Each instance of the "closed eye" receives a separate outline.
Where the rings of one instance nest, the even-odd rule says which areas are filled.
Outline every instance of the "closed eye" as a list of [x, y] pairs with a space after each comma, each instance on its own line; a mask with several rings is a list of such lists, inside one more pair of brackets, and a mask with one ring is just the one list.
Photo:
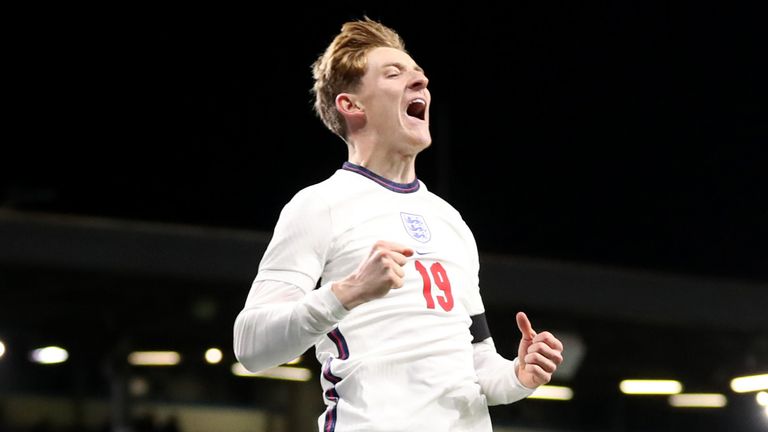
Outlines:
[[405, 66], [399, 63], [391, 63], [384, 66], [383, 70], [385, 78], [397, 78], [401, 76]]

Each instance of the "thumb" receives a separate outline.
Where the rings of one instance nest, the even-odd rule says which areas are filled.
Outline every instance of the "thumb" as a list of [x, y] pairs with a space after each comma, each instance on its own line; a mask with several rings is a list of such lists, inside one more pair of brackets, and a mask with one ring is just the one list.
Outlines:
[[516, 315], [516, 319], [518, 327], [519, 328], [524, 339], [530, 341], [536, 336], [536, 332], [534, 331], [530, 322], [528, 318], [524, 312], [518, 312]]
[[517, 324], [522, 334], [518, 349], [518, 355], [519, 367], [521, 371], [525, 369], [526, 365], [525, 358], [528, 352], [528, 348], [532, 345], [532, 341], [536, 334], [531, 325], [525, 313], [519, 311], [516, 315]]

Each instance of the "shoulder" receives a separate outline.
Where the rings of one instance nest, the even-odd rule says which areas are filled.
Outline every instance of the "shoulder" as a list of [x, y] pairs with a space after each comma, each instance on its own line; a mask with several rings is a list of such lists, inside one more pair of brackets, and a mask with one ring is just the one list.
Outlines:
[[450, 225], [460, 236], [474, 248], [476, 247], [473, 233], [469, 226], [466, 222], [458, 209], [441, 197], [423, 187], [424, 199], [429, 203], [430, 207], [442, 217], [444, 221]]
[[337, 174], [334, 174], [325, 180], [305, 187], [296, 192], [286, 204], [283, 209], [283, 216], [290, 214], [302, 215], [304, 217], [312, 217], [324, 212], [329, 211], [334, 193]]
[[428, 190], [422, 182], [422, 189], [420, 192], [423, 194], [424, 198], [429, 204], [431, 206], [437, 210], [451, 217], [459, 219], [463, 222], [463, 219], [460, 213], [454, 206], [444, 199], [438, 195]]

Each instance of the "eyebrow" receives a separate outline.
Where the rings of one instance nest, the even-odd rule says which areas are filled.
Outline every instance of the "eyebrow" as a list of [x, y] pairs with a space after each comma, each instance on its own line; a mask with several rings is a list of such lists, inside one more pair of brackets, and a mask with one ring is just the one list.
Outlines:
[[[383, 65], [382, 68], [384, 69], [388, 67], [396, 67], [401, 70], [409, 69], [408, 68], [408, 67], [402, 63], [396, 62], [391, 62], [393, 63], [388, 63]], [[413, 69], [419, 72], [424, 73], [424, 71], [420, 66], [416, 65]]]

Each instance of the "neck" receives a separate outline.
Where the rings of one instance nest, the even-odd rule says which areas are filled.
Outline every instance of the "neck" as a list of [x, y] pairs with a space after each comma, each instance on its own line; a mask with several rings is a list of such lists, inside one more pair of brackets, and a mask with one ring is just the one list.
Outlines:
[[348, 161], [352, 163], [363, 167], [391, 181], [404, 184], [412, 182], [416, 179], [415, 166], [416, 154], [406, 154], [395, 149], [384, 146], [356, 146], [350, 144]]

